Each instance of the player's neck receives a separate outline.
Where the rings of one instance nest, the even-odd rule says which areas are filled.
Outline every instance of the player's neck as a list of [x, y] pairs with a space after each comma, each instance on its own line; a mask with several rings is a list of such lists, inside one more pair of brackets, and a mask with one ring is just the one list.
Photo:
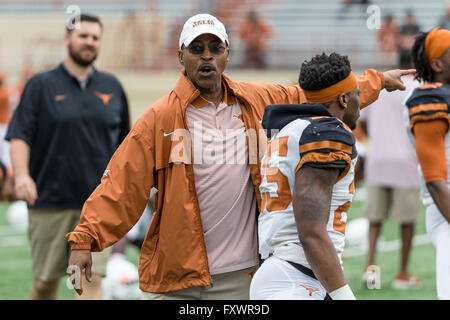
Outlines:
[[431, 82], [438, 82], [446, 84], [450, 84], [449, 78], [448, 80], [447, 77], [449, 77], [444, 74], [435, 74], [433, 78], [433, 81]]
[[86, 66], [82, 66], [76, 63], [69, 57], [68, 56], [64, 62], [65, 66], [71, 74], [72, 74], [80, 81], [84, 80], [88, 77], [92, 70], [92, 65]]
[[342, 121], [344, 116], [345, 111], [346, 110], [339, 106], [339, 104], [335, 101], [331, 102], [333, 103], [327, 103], [323, 104], [323, 105], [332, 116], [337, 118]]

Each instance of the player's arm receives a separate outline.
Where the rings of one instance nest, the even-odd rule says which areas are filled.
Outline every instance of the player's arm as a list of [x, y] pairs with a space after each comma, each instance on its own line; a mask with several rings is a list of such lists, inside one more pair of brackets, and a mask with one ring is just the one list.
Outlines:
[[334, 246], [327, 232], [327, 225], [330, 213], [330, 206], [333, 187], [339, 175], [340, 170], [335, 168], [316, 168], [309, 164], [305, 164], [296, 172], [295, 181], [293, 203], [293, 207], [300, 241], [304, 249], [305, 255], [315, 275], [333, 299], [354, 299], [354, 296], [347, 284]]
[[30, 147], [24, 140], [15, 138], [11, 139], [10, 148], [11, 161], [14, 175], [15, 191], [17, 198], [26, 201], [30, 205], [34, 204], [38, 197], [37, 191], [35, 183], [31, 177], [29, 173], [29, 167]]
[[10, 153], [14, 178], [14, 183], [16, 195], [18, 199], [25, 200], [29, 205], [33, 205], [38, 197], [37, 190], [34, 182], [29, 173], [30, 145], [33, 145], [33, 141], [37, 131], [39, 114], [41, 107], [41, 100], [44, 90], [39, 76], [33, 76], [27, 83], [22, 94], [20, 101], [9, 125], [5, 139], [10, 141]]
[[447, 163], [445, 145], [445, 136], [449, 130], [450, 119], [449, 116], [449, 107], [443, 95], [442, 87], [438, 85], [426, 85], [416, 89], [406, 103], [410, 121], [410, 129], [415, 138], [415, 146], [418, 159], [427, 188], [436, 205], [445, 218], [450, 222], [450, 193], [447, 184]]
[[443, 119], [436, 119], [436, 120], [417, 122], [414, 126], [414, 130], [416, 150], [418, 158], [427, 188], [437, 207], [446, 220], [450, 223], [450, 190], [447, 184], [447, 167], [445, 147], [445, 136], [449, 129], [449, 124], [447, 120]]

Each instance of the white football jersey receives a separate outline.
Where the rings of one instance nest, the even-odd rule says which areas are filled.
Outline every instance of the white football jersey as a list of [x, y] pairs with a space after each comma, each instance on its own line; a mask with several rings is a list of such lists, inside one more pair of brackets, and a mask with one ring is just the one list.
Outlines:
[[[418, 88], [415, 89], [405, 102], [405, 120], [408, 131], [408, 135], [414, 148], [415, 148], [415, 138], [411, 131], [415, 123], [419, 121], [425, 121], [439, 119], [450, 121], [450, 85], [439, 83], [428, 83]], [[422, 197], [423, 205], [428, 206], [434, 204], [433, 200], [427, 189], [422, 173], [419, 165], [419, 172], [421, 183]], [[448, 131], [445, 137], [445, 145], [447, 169], [447, 184], [450, 189], [450, 131]]]
[[[336, 249], [336, 252], [342, 264], [341, 256], [344, 249], [345, 227], [348, 212], [354, 193], [354, 170], [357, 159], [354, 135], [346, 125], [335, 117], [314, 115], [304, 116], [300, 114], [296, 119], [283, 126], [279, 125], [281, 129], [276, 135], [271, 138], [262, 161], [261, 172], [262, 181], [259, 188], [262, 198], [258, 223], [259, 241], [259, 248], [262, 259], [267, 259], [270, 255], [274, 255], [285, 260], [295, 262], [310, 268], [299, 239], [292, 203], [292, 196], [294, 192], [295, 175], [302, 165], [309, 163], [325, 167], [330, 166], [344, 168], [333, 188], [330, 212], [327, 228], [328, 233]], [[320, 105], [309, 105], [318, 108], [326, 109]], [[286, 114], [279, 115], [285, 118]]]

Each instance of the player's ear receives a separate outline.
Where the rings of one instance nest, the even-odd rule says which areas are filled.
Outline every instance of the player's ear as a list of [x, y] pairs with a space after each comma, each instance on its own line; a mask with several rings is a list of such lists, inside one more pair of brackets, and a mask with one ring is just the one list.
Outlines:
[[441, 60], [437, 59], [434, 59], [430, 61], [430, 66], [433, 71], [437, 73], [440, 73], [444, 71], [444, 66]]
[[70, 34], [67, 30], [64, 35], [64, 42], [66, 46], [69, 44], [69, 40]]
[[339, 104], [342, 108], [346, 109], [348, 105], [349, 97], [347, 94], [340, 94], [337, 99]]

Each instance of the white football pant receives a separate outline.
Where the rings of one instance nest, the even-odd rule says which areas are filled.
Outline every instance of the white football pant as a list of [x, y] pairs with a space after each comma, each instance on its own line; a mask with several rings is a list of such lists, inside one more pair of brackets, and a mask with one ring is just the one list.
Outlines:
[[275, 256], [271, 256], [262, 264], [253, 276], [250, 287], [250, 300], [325, 300], [326, 291], [318, 280], [314, 279], [298, 270], [287, 262]]
[[426, 226], [427, 232], [436, 250], [436, 283], [438, 300], [450, 300], [450, 225], [434, 204], [426, 208]]

